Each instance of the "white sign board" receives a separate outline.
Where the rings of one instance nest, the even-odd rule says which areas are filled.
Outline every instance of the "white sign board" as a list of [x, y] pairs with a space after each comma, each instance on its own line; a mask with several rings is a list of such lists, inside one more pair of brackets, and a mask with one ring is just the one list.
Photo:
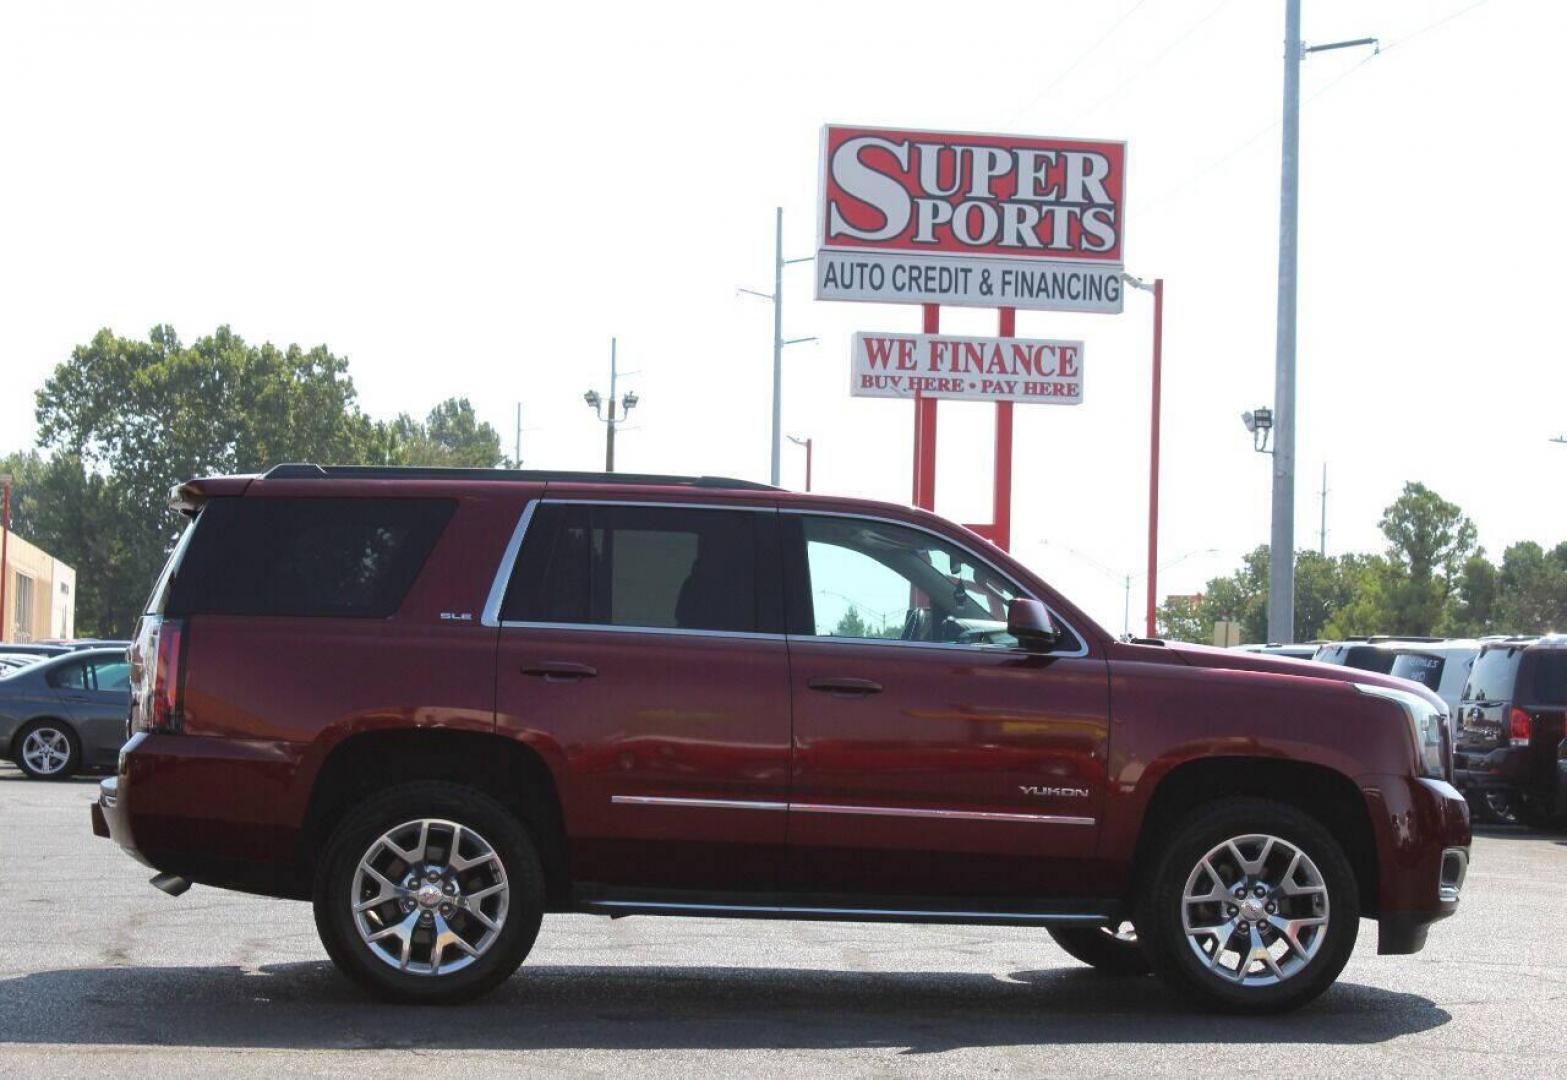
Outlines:
[[1107, 313], [1122, 311], [1126, 147], [1113, 141], [951, 133], [830, 125], [823, 129], [816, 270], [816, 299], [954, 305]]
[[1083, 401], [1083, 342], [1077, 341], [1012, 338], [966, 337], [937, 334], [856, 333], [852, 344], [851, 389], [852, 396], [906, 398], [921, 397], [979, 401], [1076, 405]]

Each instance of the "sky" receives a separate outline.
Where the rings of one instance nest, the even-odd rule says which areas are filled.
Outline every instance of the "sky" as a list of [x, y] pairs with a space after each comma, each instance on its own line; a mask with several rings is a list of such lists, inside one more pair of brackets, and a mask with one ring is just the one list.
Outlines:
[[[248, 340], [321, 345], [348, 357], [363, 409], [384, 418], [466, 394], [511, 448], [517, 402], [528, 468], [599, 468], [605, 434], [581, 394], [607, 388], [611, 336], [639, 405], [617, 437], [618, 468], [768, 478], [772, 310], [737, 289], [771, 290], [774, 207], [783, 207], [786, 256], [812, 255], [822, 123], [1125, 140], [1128, 146], [1125, 254], [1130, 273], [1166, 279], [1160, 593], [1193, 593], [1269, 536], [1271, 460], [1253, 452], [1239, 414], [1273, 400], [1283, 0], [1107, 0], [1101, 3], [443, 4], [9, 2], [0, 14], [0, 418], [0, 452], [33, 444], [33, 395], [55, 366], [102, 327], [136, 338], [167, 322], [188, 342], [226, 323]], [[1555, 200], [1567, 6], [1538, 0], [1304, 0], [1307, 43], [1377, 35], [1384, 48], [1314, 54], [1302, 72], [1297, 541], [1318, 545], [1321, 468], [1328, 466], [1327, 551], [1379, 551], [1378, 517], [1407, 481], [1422, 481], [1471, 514], [1492, 557], [1517, 540], [1567, 540], [1560, 494], [1567, 479], [1567, 382], [1557, 325], [1565, 214]], [[1151, 304], [1133, 291], [1119, 316], [1019, 312], [1019, 335], [1084, 340], [1084, 404], [1018, 408], [1013, 552], [1113, 631], [1123, 630], [1124, 574], [1133, 577], [1131, 631], [1140, 633], [1146, 534]], [[916, 306], [814, 302], [809, 263], [785, 271], [785, 336], [818, 338], [785, 350], [784, 430], [814, 439], [816, 490], [908, 502], [913, 406], [847, 394], [852, 333], [919, 329]], [[952, 401], [941, 406], [936, 511], [959, 521], [988, 521], [993, 409]], [[994, 311], [946, 308], [943, 332], [993, 334]], [[785, 443], [783, 483], [803, 487], [804, 451]]]

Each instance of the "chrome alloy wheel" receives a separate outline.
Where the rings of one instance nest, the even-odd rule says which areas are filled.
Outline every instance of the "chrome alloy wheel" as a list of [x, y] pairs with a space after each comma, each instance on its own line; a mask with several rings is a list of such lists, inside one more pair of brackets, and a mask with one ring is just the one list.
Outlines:
[[1288, 841], [1269, 835], [1254, 834], [1234, 837], [1214, 847], [1198, 863], [1187, 879], [1182, 898], [1182, 925], [1190, 948], [1209, 971], [1240, 986], [1261, 986], [1279, 983], [1301, 972], [1317, 954], [1326, 938], [1329, 922], [1329, 895], [1321, 872], [1306, 853]]
[[430, 976], [449, 974], [471, 965], [496, 942], [506, 921], [510, 894], [504, 867], [493, 847], [475, 830], [446, 819], [415, 819], [388, 830], [370, 845], [358, 863], [350, 896], [355, 927], [373, 955], [391, 967], [410, 974]]
[[21, 754], [28, 767], [41, 776], [57, 775], [65, 766], [71, 757], [71, 749], [68, 735], [59, 729], [42, 725], [30, 731], [23, 740]]

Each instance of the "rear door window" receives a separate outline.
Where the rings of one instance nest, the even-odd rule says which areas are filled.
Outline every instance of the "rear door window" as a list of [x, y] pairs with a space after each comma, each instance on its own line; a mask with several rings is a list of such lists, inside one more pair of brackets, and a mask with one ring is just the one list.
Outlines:
[[455, 510], [455, 500], [424, 498], [236, 497], [211, 500], [205, 507], [169, 583], [165, 611], [172, 616], [207, 614], [383, 618], [396, 612]]
[[593, 504], [540, 503], [531, 519], [502, 608], [502, 621], [739, 633], [776, 631], [779, 620], [771, 612], [777, 592], [775, 568], [772, 588], [759, 578], [758, 544], [765, 514], [745, 510]]
[[1464, 689], [1462, 701], [1506, 701], [1512, 699], [1515, 679], [1522, 653], [1521, 646], [1484, 649], [1478, 656]]

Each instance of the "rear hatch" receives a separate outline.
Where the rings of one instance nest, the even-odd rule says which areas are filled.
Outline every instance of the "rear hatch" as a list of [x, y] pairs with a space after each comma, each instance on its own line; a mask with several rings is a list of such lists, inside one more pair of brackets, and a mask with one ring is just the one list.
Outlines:
[[1510, 744], [1509, 713], [1513, 703], [1520, 666], [1526, 642], [1486, 645], [1476, 659], [1463, 692], [1457, 716], [1458, 726], [1457, 751], [1460, 757], [1459, 768], [1467, 767], [1462, 759], [1468, 756], [1482, 756]]

